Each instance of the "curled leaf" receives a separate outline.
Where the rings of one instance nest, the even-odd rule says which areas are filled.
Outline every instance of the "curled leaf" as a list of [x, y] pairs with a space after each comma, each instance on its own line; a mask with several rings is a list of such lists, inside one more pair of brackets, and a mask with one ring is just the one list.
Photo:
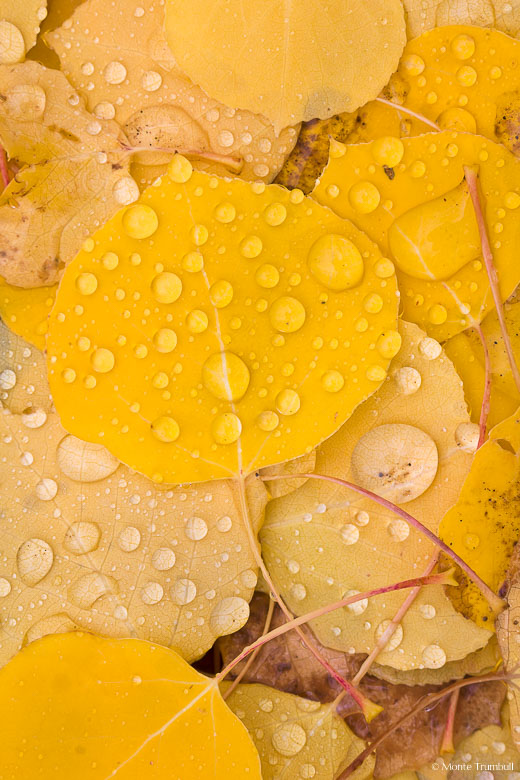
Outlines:
[[[256, 583], [256, 566], [242, 517], [239, 487], [230, 481], [173, 489], [160, 489], [122, 465], [101, 444], [90, 444], [64, 432], [55, 414], [31, 408], [23, 415], [0, 415], [1, 482], [0, 517], [4, 531], [0, 567], [0, 663], [13, 655], [21, 646], [43, 635], [81, 627], [105, 636], [145, 638], [173, 648], [190, 660], [202, 656], [219, 635], [238, 629], [249, 617], [248, 603]], [[263, 485], [253, 478], [246, 487], [252, 527], [258, 529], [267, 496]]]
[[244, 727], [224, 703], [215, 683], [202, 675], [171, 650], [136, 639], [110, 640], [79, 633], [47, 637], [27, 647], [0, 671], [0, 703], [10, 713], [3, 734], [2, 755], [3, 771], [19, 777], [27, 777], [42, 773], [57, 780], [69, 778], [100, 780], [117, 775], [130, 779], [165, 774], [188, 780], [204, 777], [221, 780], [231, 777], [261, 778], [258, 754]]
[[437, 340], [444, 340], [480, 321], [493, 306], [489, 282], [483, 261], [478, 229], [462, 166], [477, 166], [502, 300], [506, 300], [520, 281], [520, 271], [513, 259], [520, 236], [520, 224], [516, 216], [516, 209], [520, 203], [520, 161], [501, 146], [479, 136], [447, 131], [409, 138], [385, 137], [369, 143], [346, 146], [334, 143], [329, 164], [312, 195], [343, 217], [350, 219], [380, 245], [395, 263], [402, 296], [402, 307], [405, 318], [418, 324]]
[[176, 155], [166, 176], [142, 195], [138, 204], [123, 210], [90, 240], [64, 275], [50, 321], [47, 344], [50, 381], [54, 400], [66, 428], [82, 438], [103, 443], [120, 459], [159, 482], [192, 482], [247, 474], [260, 467], [299, 457], [333, 432], [384, 379], [398, 336], [395, 331], [397, 302], [395, 276], [374, 245], [359, 231], [298, 191], [289, 192], [277, 186], [214, 178], [192, 169], [187, 159]]
[[[477, 427], [470, 423], [460, 380], [439, 344], [414, 325], [400, 322], [402, 345], [392, 363], [388, 378], [374, 396], [359, 407], [346, 424], [317, 450], [316, 473], [340, 477], [405, 506], [407, 511], [436, 533], [444, 511], [454, 504], [472, 462], [472, 453], [463, 447], [462, 434]], [[424, 569], [434, 549], [432, 543], [384, 506], [330, 482], [312, 479], [293, 493], [269, 503], [260, 536], [264, 558], [274, 580], [292, 611], [299, 615], [349, 595], [403, 580]], [[380, 663], [399, 669], [437, 669], [486, 645], [491, 633], [466, 620], [454, 610], [441, 585], [423, 587], [379, 658]], [[403, 601], [402, 593], [388, 593], [317, 618], [309, 624], [325, 646], [348, 652], [369, 653]]]

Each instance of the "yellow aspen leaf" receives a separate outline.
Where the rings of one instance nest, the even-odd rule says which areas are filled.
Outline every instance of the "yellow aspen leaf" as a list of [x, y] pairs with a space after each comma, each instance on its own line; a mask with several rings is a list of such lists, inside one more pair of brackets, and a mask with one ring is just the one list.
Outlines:
[[404, 0], [407, 25], [408, 37], [414, 37], [420, 35], [424, 31], [448, 25], [478, 25], [484, 27], [491, 27], [515, 36], [520, 28], [520, 2], [516, 0]]
[[12, 64], [20, 62], [24, 59], [27, 51], [35, 44], [41, 23], [47, 15], [47, 0], [0, 0], [0, 64]]
[[[18, 416], [2, 411], [0, 447], [1, 478], [0, 517], [4, 533], [0, 566], [0, 666], [22, 646], [46, 634], [82, 627], [108, 637], [139, 637], [172, 647], [190, 661], [203, 655], [219, 636], [240, 628], [249, 615], [249, 601], [257, 581], [255, 560], [242, 519], [238, 483], [229, 481], [161, 490], [117, 461], [103, 446], [79, 440], [62, 429], [56, 414], [35, 407]], [[246, 486], [251, 522], [254, 534], [260, 525], [267, 494], [261, 482], [251, 477]]]
[[[498, 592], [504, 581], [510, 557], [520, 535], [518, 482], [520, 473], [518, 451], [520, 447], [520, 420], [518, 411], [491, 430], [488, 441], [476, 452], [470, 472], [465, 481], [456, 504], [443, 517], [439, 530], [440, 537], [467, 562], [494, 591]], [[491, 629], [490, 609], [473, 584], [465, 580], [462, 594], [458, 588], [456, 598], [462, 611], [480, 625], [486, 625]]]
[[[259, 109], [254, 114], [248, 111], [237, 111], [222, 103], [186, 78], [170, 52], [164, 34], [164, 4], [153, 0], [144, 0], [135, 7], [129, 7], [127, 0], [116, 0], [108, 4], [103, 0], [89, 0], [78, 7], [72, 18], [57, 30], [47, 34], [46, 40], [59, 56], [62, 70], [86, 101], [88, 110], [99, 118], [115, 119], [121, 126], [131, 146], [144, 148], [135, 156], [137, 178], [148, 184], [163, 172], [174, 151], [193, 153], [194, 165], [224, 176], [229, 171], [225, 161], [239, 160], [242, 167], [239, 174], [246, 179], [272, 181], [296, 141], [298, 128], [288, 128], [278, 135]], [[199, 31], [196, 38], [198, 49], [202, 44]], [[202, 154], [202, 160], [198, 162], [196, 152]], [[101, 35], [104, 45], [98, 44]]]
[[[316, 460], [316, 450], [313, 450], [295, 459], [287, 461], [278, 465], [269, 467], [269, 472], [262, 470], [261, 473], [268, 473], [272, 475], [286, 475], [306, 474], [314, 471]], [[305, 483], [306, 479], [303, 476], [300, 480], [291, 478], [287, 480], [270, 480], [265, 483], [272, 498], [279, 497], [293, 491]]]
[[3, 250], [0, 259], [0, 271], [8, 283], [24, 287], [40, 287], [54, 284], [67, 262], [73, 257], [89, 234], [109, 217], [123, 204], [132, 202], [138, 195], [137, 185], [128, 173], [129, 155], [121, 148], [119, 127], [112, 121], [98, 119], [86, 111], [80, 98], [61, 73], [29, 61], [18, 65], [0, 67], [0, 76], [5, 99], [0, 102], [0, 138], [9, 155], [30, 164], [19, 172], [0, 197], [0, 236]]
[[403, 8], [398, 0], [332, 0], [325, 10], [320, 0], [303, 0], [288, 4], [280, 0], [270, 3], [268, 14], [263, 4], [218, 0], [168, 0], [166, 7], [166, 32], [169, 43], [180, 67], [210, 95], [234, 107], [263, 113], [273, 121], [277, 130], [304, 120], [329, 117], [341, 111], [352, 111], [377, 95], [395, 69], [406, 40]]
[[332, 147], [330, 160], [313, 193], [313, 197], [343, 217], [350, 219], [370, 236], [395, 263], [401, 294], [403, 316], [426, 330], [430, 336], [442, 341], [481, 321], [493, 305], [488, 278], [483, 260], [477, 224], [462, 166], [477, 166], [495, 266], [498, 273], [501, 298], [506, 301], [520, 280], [520, 268], [514, 259], [520, 235], [520, 227], [514, 206], [520, 199], [520, 161], [502, 146], [479, 136], [451, 131], [443, 131], [410, 138], [384, 137], [367, 144], [345, 145], [336, 142]]
[[[459, 377], [438, 343], [413, 324], [400, 322], [402, 346], [392, 362], [387, 380], [371, 398], [356, 410], [348, 422], [317, 449], [316, 473], [348, 480], [398, 504], [435, 533], [444, 512], [454, 504], [472, 462], [472, 453], [460, 443], [461, 433], [479, 427], [470, 423]], [[432, 543], [388, 509], [343, 487], [323, 480], [310, 479], [303, 487], [268, 504], [265, 522], [260, 533], [263, 556], [270, 573], [290, 609], [298, 616], [351, 595], [413, 577], [424, 570], [435, 549]], [[423, 587], [377, 661], [397, 669], [438, 669], [486, 645], [491, 631], [480, 628], [457, 613], [440, 584]], [[323, 645], [346, 652], [369, 653], [404, 600], [402, 593], [387, 593], [311, 620], [310, 625]]]
[[[520, 644], [518, 640], [518, 627], [520, 620], [520, 588], [517, 575], [510, 584], [507, 596], [508, 608], [499, 615], [496, 626], [497, 636], [503, 659], [505, 668], [508, 673], [518, 675], [518, 669], [520, 661]], [[508, 697], [510, 708], [510, 736], [516, 749], [520, 751], [520, 695], [517, 685], [517, 676], [508, 687]]]
[[102, 443], [128, 465], [158, 481], [179, 483], [246, 475], [261, 467], [301, 456], [336, 430], [381, 383], [394, 353], [397, 300], [394, 270], [388, 272], [377, 247], [352, 225], [297, 191], [289, 192], [275, 185], [220, 179], [195, 171], [184, 157], [176, 155], [166, 176], [142, 195], [138, 203], [122, 210], [93, 237], [64, 274], [51, 317], [47, 342], [49, 374], [54, 401], [66, 428], [83, 439]]
[[54, 30], [59, 27], [72, 15], [75, 10], [84, 0], [47, 0], [47, 15], [40, 28], [40, 31], [35, 45], [30, 51], [27, 58], [39, 62], [47, 67], [52, 68], [59, 69], [60, 65], [58, 56], [45, 42], [45, 35], [50, 31]]
[[54, 303], [56, 292], [56, 286], [50, 287], [41, 287], [28, 289], [11, 285], [0, 278], [0, 317], [10, 330], [41, 350], [45, 348], [45, 336], [48, 326], [47, 322], [49, 313]]
[[2, 404], [15, 414], [30, 413], [37, 409], [43, 409], [46, 413], [52, 409], [52, 400], [47, 380], [45, 357], [38, 349], [7, 329], [4, 323], [0, 321], [0, 399]]
[[[488, 428], [492, 427], [511, 415], [517, 410], [520, 401], [504, 345], [496, 312], [492, 310], [482, 322], [482, 329], [489, 352], [491, 368], [491, 384], [490, 407], [488, 419]], [[485, 361], [483, 348], [478, 333], [470, 329], [451, 338], [444, 345], [447, 355], [453, 362], [463, 382], [466, 399], [474, 422], [479, 421], [485, 383]], [[520, 302], [515, 300], [504, 304], [506, 325], [512, 343], [514, 354], [520, 357]]]
[[[514, 705], [512, 701], [502, 707], [502, 725], [490, 725], [478, 730], [460, 742], [454, 754], [450, 755], [448, 761], [444, 758], [444, 763], [451, 764], [453, 768], [449, 773], [450, 780], [479, 780], [488, 765], [496, 765], [493, 775], [496, 780], [508, 780], [520, 766], [519, 741], [515, 741], [515, 733], [512, 728]], [[511, 722], [509, 714], [511, 710]], [[513, 698], [515, 693], [513, 688]]]
[[[281, 776], [290, 780], [309, 778], [316, 780], [329, 780], [334, 777], [359, 754], [365, 745], [349, 728], [331, 704], [324, 704], [277, 690], [261, 684], [243, 685], [238, 686], [225, 701], [247, 728], [260, 756], [263, 780], [273, 780]], [[352, 776], [356, 780], [367, 780], [372, 777], [374, 760], [371, 756]]]
[[214, 681], [197, 672], [172, 650], [137, 639], [113, 640], [81, 633], [47, 636], [27, 647], [0, 671], [0, 702], [9, 715], [5, 723], [2, 747], [2, 769], [4, 774], [26, 780], [39, 775], [62, 780], [103, 780], [116, 775], [127, 780], [166, 776], [180, 780], [240, 778], [262, 779], [258, 754], [245, 728], [224, 702]]

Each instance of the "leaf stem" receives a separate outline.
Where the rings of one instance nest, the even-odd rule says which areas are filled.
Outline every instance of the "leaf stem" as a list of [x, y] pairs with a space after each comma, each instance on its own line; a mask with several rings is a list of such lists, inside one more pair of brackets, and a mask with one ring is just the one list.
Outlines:
[[391, 107], [406, 114], [431, 127], [437, 131], [440, 131], [441, 129], [437, 124], [423, 115], [410, 109], [396, 103], [392, 101], [381, 97], [377, 97], [375, 101], [380, 103]]
[[451, 693], [448, 714], [441, 745], [440, 752], [441, 754], [448, 753], [454, 753], [455, 749], [453, 739], [455, 718], [460, 692], [460, 688], [458, 688]]
[[479, 323], [475, 322], [473, 326], [478, 334], [484, 352], [485, 374], [483, 396], [479, 421], [479, 438], [477, 446], [477, 451], [486, 440], [487, 425], [490, 408], [490, 401], [492, 382], [491, 367], [489, 350], [485, 336], [482, 327]]
[[464, 173], [474, 210], [479, 232], [483, 257], [500, 326], [502, 337], [517, 390], [520, 392], [520, 373], [516, 362], [505, 319], [505, 314], [500, 293], [499, 282], [489, 239], [485, 217], [483, 212], [478, 173], [475, 169], [469, 166], [464, 166]]
[[[251, 666], [260, 651], [262, 645], [258, 644], [250, 655], [242, 670], [238, 673], [236, 677], [232, 682], [230, 686], [223, 694], [223, 699], [226, 700], [236, 688], [245, 675], [248, 670]], [[269, 597], [269, 602], [268, 611], [265, 619], [264, 626], [261, 637], [264, 637], [269, 631], [274, 611], [275, 600]]]
[[340, 478], [312, 473], [293, 475], [266, 475], [259, 477], [264, 481], [283, 479], [299, 478], [324, 480], [350, 489], [357, 493], [373, 500], [387, 509], [398, 515], [410, 525], [422, 533], [436, 546], [455, 561], [459, 566], [477, 586], [490, 605], [493, 611], [497, 614], [503, 610], [504, 602], [454, 550], [446, 544], [429, 529], [399, 506], [376, 494], [360, 486]]
[[134, 146], [121, 142], [121, 144], [124, 150], [131, 153], [146, 152], [160, 152], [170, 154], [181, 154], [187, 158], [191, 158], [205, 160], [222, 164], [232, 172], [239, 173], [242, 169], [244, 160], [240, 157], [234, 157], [200, 150], [169, 147]]
[[7, 157], [5, 149], [0, 145], [0, 174], [3, 186], [5, 188], [9, 185], [10, 179], [8, 167], [7, 162]]

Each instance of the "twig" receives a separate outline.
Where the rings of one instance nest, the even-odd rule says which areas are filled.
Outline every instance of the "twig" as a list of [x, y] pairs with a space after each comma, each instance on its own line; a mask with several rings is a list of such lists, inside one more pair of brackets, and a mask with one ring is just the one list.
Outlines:
[[475, 322], [473, 326], [478, 334], [484, 353], [485, 375], [483, 395], [479, 423], [479, 437], [477, 448], [478, 450], [485, 441], [486, 437], [488, 417], [489, 417], [492, 380], [489, 349], [487, 343], [483, 330], [480, 324]]
[[7, 157], [5, 149], [0, 145], [0, 174], [4, 189], [10, 184], [10, 179], [8, 167], [7, 162]]
[[404, 113], [431, 127], [437, 131], [440, 131], [441, 129], [437, 124], [423, 115], [408, 108], [407, 108], [385, 98], [377, 97], [375, 100], [380, 103], [386, 105]]
[[460, 693], [460, 688], [458, 688], [451, 693], [447, 719], [444, 731], [440, 750], [441, 754], [455, 752], [453, 737], [455, 717]]

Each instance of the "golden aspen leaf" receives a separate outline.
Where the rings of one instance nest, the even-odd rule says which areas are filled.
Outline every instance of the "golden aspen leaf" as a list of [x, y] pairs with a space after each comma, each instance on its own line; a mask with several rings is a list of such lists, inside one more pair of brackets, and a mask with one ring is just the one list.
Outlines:
[[56, 286], [50, 287], [41, 287], [28, 289], [14, 286], [0, 279], [0, 317], [10, 330], [41, 350], [45, 348], [45, 335], [47, 331], [47, 321], [50, 310], [54, 303], [56, 292]]
[[[8, 659], [23, 645], [43, 635], [79, 627], [110, 637], [137, 637], [173, 647], [190, 661], [203, 655], [218, 636], [237, 629], [248, 619], [248, 603], [257, 581], [256, 565], [242, 516], [238, 484], [230, 481], [161, 490], [120, 463], [103, 446], [79, 440], [62, 429], [56, 414], [34, 408], [21, 415], [1, 414], [0, 458], [1, 474], [0, 520], [5, 531], [1, 544], [0, 579], [0, 662]], [[246, 485], [253, 534], [259, 528], [267, 495], [263, 484], [252, 477]]]
[[[514, 413], [518, 407], [520, 400], [512, 374], [503, 341], [496, 311], [491, 311], [482, 322], [482, 330], [490, 354], [491, 372], [490, 410], [487, 422], [489, 429]], [[479, 422], [485, 383], [485, 361], [483, 348], [478, 333], [472, 328], [447, 341], [444, 346], [448, 356], [453, 362], [463, 382], [466, 399], [470, 408], [473, 422]], [[505, 302], [504, 309], [507, 330], [511, 340], [514, 354], [520, 357], [520, 301]]]
[[[260, 756], [263, 780], [273, 780], [281, 776], [290, 780], [302, 778], [313, 778], [317, 780], [329, 780], [334, 777], [358, 755], [365, 746], [364, 742], [354, 735], [332, 706], [289, 694], [264, 685], [239, 685], [225, 701], [247, 728]], [[371, 756], [352, 776], [355, 780], [364, 780], [372, 777], [374, 760]]]
[[36, 348], [8, 330], [0, 320], [0, 399], [2, 404], [12, 412], [18, 414], [25, 412], [31, 414], [37, 409], [41, 409], [47, 412], [53, 407], [47, 380], [46, 364], [44, 355]]
[[[518, 484], [520, 469], [518, 452], [520, 448], [520, 418], [519, 411], [493, 428], [489, 435], [489, 439], [475, 454], [470, 472], [465, 481], [456, 504], [443, 517], [439, 530], [439, 536], [471, 566], [494, 592], [498, 592], [504, 581], [510, 557], [520, 536], [520, 522]], [[461, 610], [480, 625], [492, 626], [492, 616], [487, 603], [473, 584], [465, 581], [464, 590], [460, 596]]]
[[[284, 462], [275, 466], [268, 467], [268, 472], [263, 470], [261, 473], [268, 473], [271, 475], [289, 475], [304, 474], [313, 472], [315, 468], [316, 456], [316, 450], [311, 450], [310, 452], [303, 455], [298, 458]], [[270, 493], [273, 498], [279, 497], [293, 491], [305, 483], [306, 479], [304, 476], [302, 479], [275, 480], [271, 480], [265, 483]]]
[[48, 8], [48, 12], [46, 17], [40, 28], [40, 32], [35, 45], [28, 54], [28, 58], [41, 63], [47, 67], [52, 68], [59, 69], [60, 65], [59, 59], [57, 55], [45, 42], [45, 37], [48, 32], [54, 30], [63, 24], [72, 15], [75, 10], [84, 0], [47, 0]]
[[414, 37], [429, 29], [450, 25], [478, 25], [484, 27], [492, 27], [515, 36], [520, 28], [520, 3], [516, 0], [404, 0], [408, 35]]
[[63, 276], [51, 317], [47, 342], [51, 390], [65, 428], [82, 438], [103, 443], [123, 461], [157, 481], [180, 483], [245, 475], [261, 467], [300, 456], [335, 431], [361, 401], [379, 387], [394, 352], [387, 342], [395, 333], [397, 302], [395, 275], [380, 272], [382, 259], [378, 248], [357, 229], [297, 191], [290, 192], [275, 185], [220, 179], [192, 171], [190, 163], [179, 154], [158, 186], [151, 186], [135, 205], [121, 211], [92, 238]]
[[0, 271], [7, 282], [23, 287], [37, 287], [54, 284], [66, 263], [78, 252], [83, 240], [122, 205], [132, 202], [138, 195], [137, 185], [128, 173], [129, 156], [120, 145], [120, 130], [114, 122], [97, 119], [86, 111], [80, 98], [61, 73], [29, 61], [18, 65], [0, 67], [4, 100], [0, 102], [0, 138], [9, 155], [21, 159], [31, 166], [22, 169], [0, 196], [0, 233], [3, 251], [0, 257]]
[[[459, 444], [460, 432], [477, 427], [470, 423], [460, 379], [439, 345], [416, 326], [401, 321], [402, 346], [392, 362], [387, 380], [317, 452], [316, 473], [345, 479], [406, 507], [407, 511], [435, 533], [443, 514], [455, 501], [471, 466], [472, 454]], [[435, 550], [433, 543], [389, 510], [338, 485], [320, 480], [309, 480], [303, 487], [268, 504], [265, 522], [260, 533], [263, 556], [270, 573], [290, 609], [299, 616], [351, 594], [393, 584], [423, 572]], [[398, 669], [440, 668], [484, 646], [491, 635], [456, 612], [441, 585], [423, 586], [378, 661]], [[327, 614], [309, 623], [320, 641], [328, 647], [349, 652], [370, 652], [406, 597], [396, 591]]]
[[262, 4], [219, 0], [166, 0], [166, 32], [169, 43], [180, 67], [209, 94], [236, 108], [261, 112], [273, 121], [277, 130], [300, 121], [328, 117], [340, 111], [352, 111], [377, 95], [395, 69], [406, 40], [403, 8], [398, 0], [332, 0], [325, 9], [319, 0], [300, 0], [295, 5], [276, 0], [270, 3], [268, 13]]
[[196, 671], [174, 652], [163, 647], [135, 639], [113, 640], [80, 633], [48, 636], [27, 647], [0, 671], [0, 702], [9, 715], [4, 725], [2, 748], [2, 771], [23, 780], [39, 775], [62, 780], [74, 779], [104, 780], [115, 775], [126, 780], [167, 776], [176, 780], [195, 780], [200, 777], [216, 779], [247, 777], [256, 780], [261, 778], [258, 754], [244, 727], [223, 701], [215, 682]]
[[[496, 627], [497, 635], [506, 671], [512, 674], [518, 674], [518, 668], [520, 661], [520, 644], [518, 640], [518, 628], [520, 621], [520, 589], [517, 575], [511, 583], [507, 595], [508, 608], [498, 616]], [[520, 750], [520, 695], [515, 679], [512, 684], [508, 686], [508, 696], [510, 707], [510, 736], [517, 750]]]
[[[129, 7], [127, 0], [115, 0], [108, 4], [103, 0], [89, 0], [78, 7], [72, 18], [56, 31], [47, 34], [46, 40], [59, 56], [62, 70], [86, 101], [88, 110], [99, 118], [114, 118], [121, 126], [131, 146], [143, 147], [145, 151], [136, 155], [135, 178], [147, 184], [163, 172], [174, 151], [193, 153], [195, 166], [223, 175], [229, 172], [225, 159], [241, 161], [240, 175], [245, 179], [272, 181], [297, 139], [297, 128], [289, 128], [278, 135], [259, 109], [256, 114], [245, 111], [238, 112], [207, 95], [197, 84], [190, 82], [179, 68], [168, 47], [164, 34], [164, 4], [153, 0], [143, 0], [136, 6]], [[196, 37], [198, 49], [202, 44], [199, 32]], [[202, 160], [197, 161], [196, 151], [202, 154]], [[212, 155], [225, 160], [211, 160]], [[101, 35], [104, 45], [98, 44]]]
[[464, 176], [463, 166], [477, 166], [489, 234], [503, 300], [507, 299], [520, 280], [520, 268], [514, 259], [520, 236], [520, 224], [512, 207], [520, 197], [520, 161], [500, 145], [478, 136], [450, 131], [446, 131], [409, 138], [384, 137], [370, 143], [353, 145], [334, 144], [329, 163], [312, 196], [344, 218], [350, 219], [376, 241], [395, 263], [400, 288], [403, 317], [424, 327], [430, 336], [442, 341], [480, 321], [493, 306], [488, 278], [482, 258], [477, 226]]
[[35, 44], [41, 23], [47, 15], [47, 0], [0, 0], [0, 64], [12, 64], [20, 62], [25, 58], [25, 53]]
[[444, 758], [444, 763], [452, 766], [449, 776], [450, 780], [481, 780], [483, 774], [487, 771], [487, 766], [492, 766], [494, 780], [510, 780], [518, 770], [520, 766], [520, 755], [518, 751], [519, 744], [514, 742], [514, 731], [510, 728], [509, 711], [513, 711], [514, 704], [511, 702], [502, 708], [502, 723], [498, 725], [490, 725], [476, 731], [465, 739], [458, 745], [454, 754], [450, 755], [448, 759]]

